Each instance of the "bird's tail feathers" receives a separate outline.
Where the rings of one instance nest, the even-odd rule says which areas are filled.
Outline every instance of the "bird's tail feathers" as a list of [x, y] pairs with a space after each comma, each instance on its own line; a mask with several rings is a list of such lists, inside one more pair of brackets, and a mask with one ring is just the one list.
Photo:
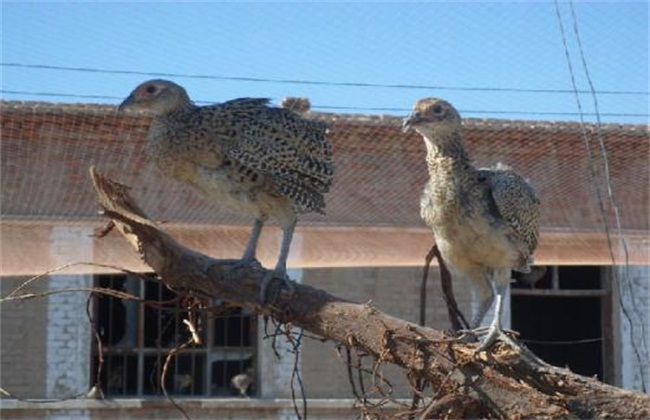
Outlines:
[[331, 186], [334, 171], [330, 160], [320, 159], [316, 157], [307, 156], [300, 157], [299, 167], [305, 168], [305, 171], [297, 174], [302, 180], [312, 186], [318, 191], [322, 193], [328, 192]]
[[276, 177], [274, 181], [279, 193], [292, 199], [296, 207], [301, 211], [311, 211], [324, 214], [325, 203], [323, 194], [316, 189], [292, 177]]

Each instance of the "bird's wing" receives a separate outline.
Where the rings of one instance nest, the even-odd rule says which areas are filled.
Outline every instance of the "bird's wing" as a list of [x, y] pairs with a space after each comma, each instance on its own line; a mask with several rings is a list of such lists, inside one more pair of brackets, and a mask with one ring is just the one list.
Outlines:
[[304, 118], [290, 110], [266, 106], [269, 100], [263, 99], [240, 98], [220, 105], [220, 125], [227, 125], [232, 140], [223, 146], [224, 154], [242, 165], [269, 176], [280, 192], [296, 200], [299, 205], [316, 211], [322, 207], [322, 194], [328, 191], [331, 185], [333, 174], [331, 146], [327, 137], [327, 127], [325, 123]]
[[485, 176], [490, 186], [491, 194], [495, 205], [502, 219], [509, 225], [513, 232], [512, 236], [519, 249], [523, 259], [521, 269], [526, 269], [538, 241], [538, 228], [540, 213], [540, 202], [532, 186], [522, 177], [505, 165], [498, 165], [494, 168], [480, 170], [478, 174]]

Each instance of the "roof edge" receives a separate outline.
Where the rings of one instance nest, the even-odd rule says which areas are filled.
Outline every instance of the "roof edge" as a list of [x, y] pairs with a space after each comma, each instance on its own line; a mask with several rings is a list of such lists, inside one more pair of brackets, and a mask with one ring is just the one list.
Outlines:
[[[35, 113], [44, 112], [59, 112], [65, 114], [71, 114], [80, 112], [105, 115], [117, 113], [117, 106], [108, 104], [82, 103], [62, 103], [39, 101], [12, 101], [0, 100], [0, 111], [5, 112], [31, 112]], [[491, 118], [463, 118], [464, 126], [475, 129], [502, 129], [506, 128], [517, 129], [568, 130], [579, 130], [583, 127], [580, 122], [560, 121], [528, 120], [499, 119]], [[402, 121], [402, 116], [383, 114], [378, 115], [372, 114], [345, 114], [308, 111], [307, 114], [314, 118], [333, 123], [364, 124], [380, 125], [392, 127], [401, 127]], [[610, 131], [624, 131], [629, 133], [650, 134], [650, 125], [638, 124], [606, 123], [600, 125], [601, 130]], [[598, 127], [596, 123], [587, 123], [583, 125], [589, 131], [596, 131]]]

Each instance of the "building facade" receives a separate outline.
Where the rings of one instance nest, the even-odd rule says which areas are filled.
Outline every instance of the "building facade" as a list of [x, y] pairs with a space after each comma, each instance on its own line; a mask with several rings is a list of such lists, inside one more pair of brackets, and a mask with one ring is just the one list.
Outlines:
[[[180, 185], [161, 180], [146, 163], [143, 150], [148, 118], [142, 115], [117, 115], [112, 107], [2, 103], [2, 228], [0, 293], [3, 298], [34, 276], [24, 290], [41, 295], [25, 300], [4, 300], [0, 305], [0, 387], [10, 394], [1, 401], [3, 414], [14, 417], [149, 417], [174, 413], [175, 408], [163, 398], [160, 376], [166, 365], [165, 387], [171, 395], [184, 401], [192, 417], [274, 418], [293, 415], [292, 389], [299, 390], [292, 369], [297, 365], [312, 415], [326, 419], [356, 416], [345, 360], [335, 344], [304, 337], [297, 364], [293, 347], [283, 339], [271, 340], [273, 328], [251, 314], [217, 301], [207, 303], [216, 309], [193, 321], [200, 326], [201, 345], [189, 347], [167, 363], [168, 354], [189, 338], [182, 302], [175, 301], [175, 294], [136, 274], [123, 274], [118, 268], [149, 276], [147, 269], [118, 234], [96, 236], [105, 221], [99, 215], [87, 173], [90, 164], [133, 188], [133, 195], [153, 219], [165, 221], [162, 227], [183, 244], [217, 258], [237, 258], [242, 251], [250, 228], [246, 219], [220, 211]], [[647, 390], [650, 382], [647, 347], [650, 322], [647, 126], [604, 126], [608, 156], [594, 154], [588, 162], [580, 129], [574, 124], [470, 120], [466, 124], [468, 147], [478, 164], [507, 163], [532, 180], [543, 201], [541, 239], [535, 262], [548, 268], [544, 277], [534, 284], [513, 283], [508, 306], [512, 329], [522, 332], [520, 338], [545, 360], [629, 389]], [[434, 239], [419, 219], [418, 197], [425, 181], [424, 148], [417, 136], [400, 134], [398, 118], [310, 114], [331, 123], [337, 175], [334, 188], [327, 198], [327, 216], [307, 215], [298, 225], [289, 259], [291, 278], [353, 301], [368, 302], [393, 316], [416, 322], [423, 260]], [[436, 267], [431, 267], [426, 325], [440, 329], [450, 328]], [[264, 232], [259, 246], [261, 262], [269, 266], [274, 260], [282, 232], [272, 227]], [[396, 398], [408, 398], [408, 384], [399, 369], [383, 366]], [[622, 224], [616, 226], [602, 170], [607, 161]], [[464, 313], [471, 313], [476, 299], [460, 279], [454, 287]], [[243, 392], [230, 384], [236, 375], [248, 375], [252, 382]], [[26, 399], [64, 399], [82, 397], [45, 405], [22, 401]], [[120, 298], [119, 292], [159, 304], [154, 306]], [[84, 398], [96, 384], [107, 399]], [[89, 294], [93, 286], [115, 291], [118, 295]]]

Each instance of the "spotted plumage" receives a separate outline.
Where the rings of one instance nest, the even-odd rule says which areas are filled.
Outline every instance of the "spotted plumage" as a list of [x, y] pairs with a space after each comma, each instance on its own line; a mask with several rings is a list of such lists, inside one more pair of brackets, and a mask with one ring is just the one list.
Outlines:
[[332, 152], [325, 123], [303, 117], [291, 110], [269, 106], [269, 99], [241, 98], [210, 106], [195, 106], [183, 87], [167, 80], [150, 80], [136, 87], [118, 108], [144, 110], [154, 115], [147, 139], [147, 156], [162, 173], [193, 186], [210, 200], [233, 211], [251, 215], [256, 221], [243, 258], [246, 263], [255, 259], [256, 246], [263, 222], [270, 218], [275, 219], [285, 232], [275, 274], [284, 277], [286, 272], [286, 259], [298, 214], [305, 212], [324, 212], [325, 205], [324, 196], [331, 186], [333, 177]]
[[421, 216], [432, 229], [442, 257], [455, 275], [470, 279], [474, 287], [482, 297], [480, 307], [472, 321], [473, 326], [478, 326], [491, 305], [495, 289], [497, 298], [497, 306], [491, 330], [480, 348], [487, 348], [498, 337], [504, 338], [500, 328], [501, 301], [510, 279], [511, 270], [528, 272], [538, 240], [538, 227], [540, 211], [540, 203], [532, 186], [523, 178], [507, 166], [499, 164], [491, 168], [476, 168], [464, 148], [461, 117], [455, 108], [444, 100], [429, 98], [417, 102], [412, 113], [404, 122], [405, 128], [413, 128], [423, 136], [427, 150], [426, 161], [430, 177], [421, 198]]

